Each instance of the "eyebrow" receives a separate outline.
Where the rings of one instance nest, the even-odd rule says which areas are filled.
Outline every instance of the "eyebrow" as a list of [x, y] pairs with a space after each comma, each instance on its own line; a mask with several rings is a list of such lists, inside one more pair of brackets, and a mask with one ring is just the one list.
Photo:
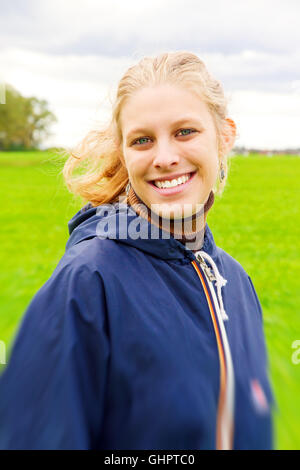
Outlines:
[[[191, 116], [191, 117], [188, 116], [186, 117], [176, 121], [171, 124], [171, 127], [175, 127], [186, 123], [188, 122], [197, 124], [197, 126], [202, 126], [201, 122], [196, 118]], [[141, 128], [135, 128], [130, 131], [127, 135], [127, 140], [135, 134], [143, 133], [147, 133], [148, 131], [149, 130], [145, 127]]]

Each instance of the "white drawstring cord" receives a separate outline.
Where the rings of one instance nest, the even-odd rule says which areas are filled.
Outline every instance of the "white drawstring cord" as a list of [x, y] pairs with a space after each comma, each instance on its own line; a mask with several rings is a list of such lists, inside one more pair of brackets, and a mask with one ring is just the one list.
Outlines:
[[198, 253], [201, 256], [209, 262], [213, 270], [215, 278], [217, 290], [217, 294], [219, 303], [220, 311], [223, 320], [228, 320], [228, 317], [226, 313], [224, 308], [221, 290], [222, 287], [226, 285], [227, 281], [227, 280], [222, 277], [215, 263], [211, 257], [205, 252], [205, 251], [202, 250], [195, 252], [196, 258]]
[[[233, 443], [234, 415], [235, 397], [234, 372], [229, 343], [224, 325], [224, 320], [228, 320], [228, 317], [224, 309], [221, 291], [221, 287], [225, 286], [227, 282], [220, 274], [216, 265], [211, 257], [205, 251], [199, 250], [195, 255], [207, 277], [209, 281], [209, 287], [215, 306], [224, 348], [225, 359], [227, 370], [226, 390], [225, 397], [225, 407], [222, 414], [220, 427], [221, 433], [221, 445], [219, 448], [223, 450], [227, 450], [232, 449]], [[217, 289], [217, 296], [212, 282], [212, 281], [216, 281]], [[211, 272], [211, 268], [207, 265], [206, 261], [208, 261], [212, 268], [213, 272]]]

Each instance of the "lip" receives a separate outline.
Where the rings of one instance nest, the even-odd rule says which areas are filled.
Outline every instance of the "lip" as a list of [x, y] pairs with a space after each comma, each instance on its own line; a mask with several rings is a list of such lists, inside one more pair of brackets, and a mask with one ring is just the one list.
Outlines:
[[[152, 181], [148, 182], [151, 186], [154, 189], [160, 194], [164, 196], [168, 196], [171, 195], [176, 194], [185, 190], [186, 187], [190, 184], [194, 177], [196, 173], [196, 171], [189, 173], [191, 176], [188, 181], [175, 187], [167, 188], [163, 189], [156, 186], [155, 185]], [[164, 181], [165, 180], [161, 178], [162, 179], [157, 179], [154, 181], [158, 181], [162, 180]], [[180, 175], [183, 175], [187, 173], [184, 173]]]

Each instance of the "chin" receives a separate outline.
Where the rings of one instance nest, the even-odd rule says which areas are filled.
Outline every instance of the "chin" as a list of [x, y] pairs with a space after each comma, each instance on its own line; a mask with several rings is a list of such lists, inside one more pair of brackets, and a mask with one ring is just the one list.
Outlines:
[[[191, 217], [197, 211], [197, 203], [190, 203], [186, 202], [181, 203], [177, 203], [161, 203], [156, 207], [154, 212], [161, 217], [172, 220], [179, 220], [184, 218]], [[201, 209], [202, 205], [199, 209]]]

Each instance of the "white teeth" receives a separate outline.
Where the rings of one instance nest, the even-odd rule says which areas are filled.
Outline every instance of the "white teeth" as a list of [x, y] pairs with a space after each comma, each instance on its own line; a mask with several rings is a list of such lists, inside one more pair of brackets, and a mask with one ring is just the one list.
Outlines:
[[187, 175], [180, 177], [177, 179], [162, 181], [155, 181], [154, 184], [159, 188], [164, 188], [175, 187], [180, 184], [182, 184], [189, 180], [190, 176], [191, 175]]

